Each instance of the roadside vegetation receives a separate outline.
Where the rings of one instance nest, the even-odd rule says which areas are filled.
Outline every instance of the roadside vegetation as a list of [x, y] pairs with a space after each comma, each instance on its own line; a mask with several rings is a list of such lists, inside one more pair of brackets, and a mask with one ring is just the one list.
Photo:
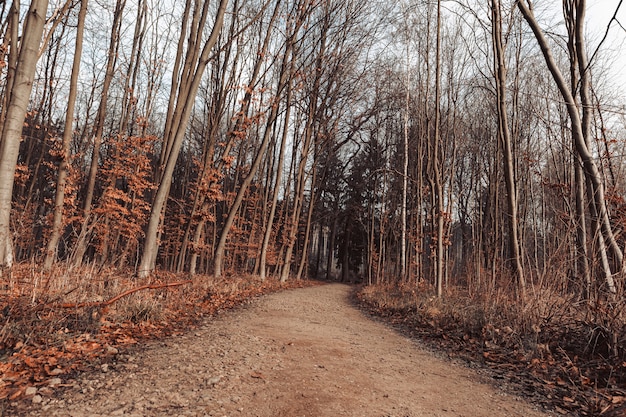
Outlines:
[[513, 385], [516, 392], [563, 415], [600, 416], [617, 416], [626, 414], [626, 344], [626, 333], [623, 325], [626, 308], [624, 301], [613, 303], [583, 303], [549, 288], [529, 292], [523, 301], [513, 299], [507, 289], [483, 288], [471, 294], [463, 288], [448, 288], [444, 297], [435, 297], [432, 287], [394, 284], [362, 287], [357, 294], [358, 300], [368, 311], [392, 324], [405, 333], [424, 341], [433, 348], [447, 353], [450, 357], [489, 368], [497, 380], [504, 380]]
[[148, 340], [178, 335], [190, 331], [206, 317], [248, 302], [261, 295], [285, 289], [312, 285], [314, 281], [292, 280], [284, 284], [275, 279], [260, 280], [253, 276], [228, 276], [218, 279], [206, 276], [198, 276], [192, 281], [182, 274], [160, 273], [145, 279], [136, 279], [132, 274], [114, 270], [98, 270], [91, 268], [57, 268], [48, 274], [40, 274], [34, 265], [23, 264], [15, 267], [0, 280], [0, 310], [0, 401], [11, 401], [23, 398], [28, 387], [47, 387], [51, 396], [61, 377], [66, 378], [74, 373], [105, 363], [125, 348], [143, 343]]

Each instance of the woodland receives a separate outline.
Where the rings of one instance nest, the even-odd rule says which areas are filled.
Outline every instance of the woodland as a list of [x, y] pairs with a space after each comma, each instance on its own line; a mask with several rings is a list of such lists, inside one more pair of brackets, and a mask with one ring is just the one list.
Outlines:
[[[35, 357], [53, 345], [45, 336], [51, 329], [84, 338], [115, 304], [120, 322], [129, 321], [130, 331], [157, 311], [185, 299], [200, 303], [218, 299], [217, 282], [233, 294], [243, 287], [273, 288], [308, 279], [363, 283], [359, 298], [375, 313], [465, 347], [497, 365], [511, 360], [545, 386], [568, 388], [557, 397], [563, 410], [591, 415], [620, 407], [626, 399], [626, 342], [623, 255], [626, 214], [624, 94], [609, 75], [613, 52], [588, 33], [585, 0], [400, 1], [354, 0], [184, 0], [31, 0], [0, 3], [0, 308], [0, 363], [17, 376], [0, 384], [4, 398], [21, 396], [19, 378], [45, 373], [46, 360], [30, 366], [24, 349], [31, 343]], [[29, 341], [24, 338], [44, 315], [50, 319]], [[606, 31], [622, 30], [615, 14]], [[23, 359], [10, 361], [17, 351]]]

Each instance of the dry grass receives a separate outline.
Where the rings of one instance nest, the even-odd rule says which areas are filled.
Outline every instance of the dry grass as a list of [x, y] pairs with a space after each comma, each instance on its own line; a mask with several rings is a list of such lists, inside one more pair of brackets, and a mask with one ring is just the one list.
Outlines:
[[617, 413], [626, 412], [626, 303], [622, 301], [610, 303], [597, 301], [592, 303], [577, 301], [573, 295], [564, 295], [550, 288], [536, 289], [522, 301], [512, 298], [508, 289], [486, 288], [470, 296], [464, 289], [456, 288], [449, 289], [442, 298], [434, 297], [432, 291], [427, 288], [388, 286], [369, 286], [360, 290], [359, 299], [374, 313], [384, 317], [410, 334], [419, 337], [454, 356], [485, 364], [511, 380], [520, 382], [528, 392], [541, 392], [546, 402], [569, 415], [607, 415], [612, 410]]
[[[1, 272], [0, 282], [0, 399], [20, 397], [27, 385], [41, 384], [51, 377], [51, 370], [58, 367], [65, 373], [80, 369], [82, 364], [96, 358], [102, 359], [124, 345], [137, 343], [141, 339], [156, 338], [185, 331], [205, 317], [223, 309], [234, 307], [257, 296], [282, 289], [312, 285], [307, 281], [292, 281], [282, 284], [275, 280], [261, 281], [255, 276], [233, 276], [217, 279], [207, 276], [197, 276], [190, 282], [186, 276], [167, 273], [158, 273], [144, 280], [136, 279], [131, 272], [90, 267], [71, 268], [61, 265], [44, 274], [34, 265], [22, 264]], [[178, 283], [183, 285], [165, 286]]]

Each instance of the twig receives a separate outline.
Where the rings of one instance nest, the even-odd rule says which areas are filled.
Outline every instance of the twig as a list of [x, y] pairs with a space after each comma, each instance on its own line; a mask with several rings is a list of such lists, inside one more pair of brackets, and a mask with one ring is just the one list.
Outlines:
[[68, 303], [62, 304], [61, 305], [62, 308], [72, 308], [95, 307], [105, 307], [110, 305], [122, 298], [133, 293], [146, 289], [156, 289], [172, 287], [179, 286], [187, 284], [192, 283], [192, 280], [187, 280], [185, 281], [175, 282], [163, 284], [152, 284], [146, 285], [128, 290], [108, 300], [99, 302]]

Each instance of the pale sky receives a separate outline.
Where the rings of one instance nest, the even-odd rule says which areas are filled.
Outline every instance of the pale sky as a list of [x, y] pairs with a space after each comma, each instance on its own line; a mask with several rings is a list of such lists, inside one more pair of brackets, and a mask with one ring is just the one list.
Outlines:
[[[602, 55], [602, 59], [607, 61], [610, 65], [609, 83], [620, 89], [623, 94], [626, 93], [626, 29], [626, 0], [621, 6], [617, 16], [619, 23], [612, 21], [608, 36], [601, 48]], [[603, 37], [609, 23], [619, 3], [619, 0], [588, 0], [587, 19], [587, 32], [590, 40], [588, 53], [590, 57]]]

